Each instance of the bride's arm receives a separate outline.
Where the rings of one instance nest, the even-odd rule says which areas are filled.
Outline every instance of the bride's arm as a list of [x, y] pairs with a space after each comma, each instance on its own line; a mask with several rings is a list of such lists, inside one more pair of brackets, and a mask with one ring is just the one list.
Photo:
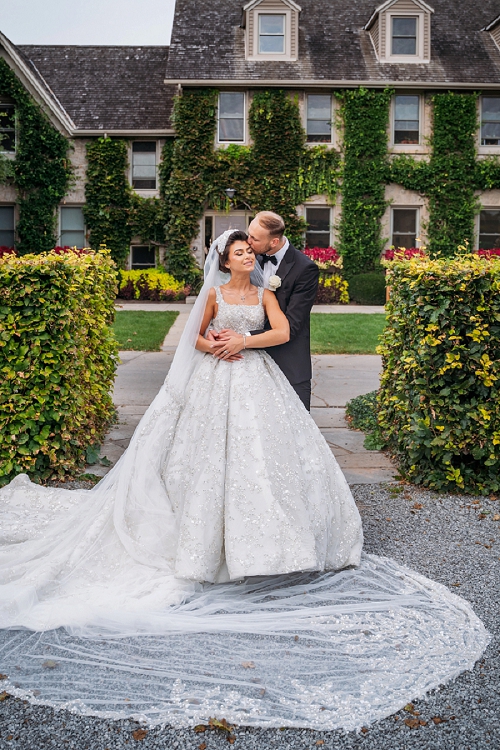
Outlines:
[[264, 290], [263, 300], [263, 304], [271, 329], [261, 333], [250, 336], [244, 336], [232, 333], [228, 338], [216, 342], [212, 350], [215, 355], [220, 359], [228, 359], [245, 349], [253, 348], [258, 349], [279, 345], [289, 341], [290, 335], [290, 329], [288, 321], [286, 317], [280, 308], [274, 293], [268, 290]]
[[200, 331], [196, 345], [196, 349], [206, 353], [208, 352], [213, 353], [214, 346], [214, 342], [204, 338], [204, 335], [211, 321], [216, 315], [216, 296], [215, 289], [211, 287], [209, 293], [205, 310], [201, 324]]

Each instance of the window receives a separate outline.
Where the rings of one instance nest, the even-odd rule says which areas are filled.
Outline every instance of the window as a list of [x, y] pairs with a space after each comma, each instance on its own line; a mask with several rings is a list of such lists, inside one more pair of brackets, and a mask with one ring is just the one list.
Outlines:
[[418, 227], [419, 211], [415, 208], [406, 208], [396, 209], [392, 209], [392, 245], [397, 248], [403, 247], [408, 248], [415, 247], [418, 234]]
[[85, 230], [85, 225], [83, 211], [81, 207], [60, 207], [60, 246], [65, 246], [81, 248], [85, 247], [86, 243]]
[[139, 269], [153, 268], [156, 267], [156, 253], [154, 247], [146, 246], [131, 246], [131, 266], [132, 270]]
[[396, 95], [394, 101], [394, 144], [419, 144], [420, 140], [420, 96]]
[[258, 14], [259, 24], [259, 44], [258, 49], [260, 54], [274, 54], [281, 55], [285, 54], [285, 14]]
[[392, 55], [417, 55], [417, 17], [392, 17]]
[[492, 146], [496, 146], [500, 145], [500, 97], [488, 97], [484, 96], [482, 100], [481, 131], [481, 145]]
[[331, 245], [330, 228], [330, 219], [331, 209], [328, 207], [318, 207], [306, 206], [306, 220], [307, 224], [306, 237], [306, 246], [310, 248], [315, 247], [327, 248]]
[[322, 143], [331, 143], [332, 139], [332, 103], [330, 95], [318, 95], [307, 95], [307, 113], [306, 136], [307, 142]]
[[231, 92], [222, 92], [219, 96], [218, 125], [218, 138], [219, 142], [243, 142], [245, 134], [245, 97], [244, 93]]
[[14, 105], [4, 104], [0, 104], [0, 151], [14, 153], [16, 146], [15, 112]]
[[496, 209], [483, 210], [480, 212], [479, 249], [490, 249], [500, 247], [500, 208]]
[[0, 206], [0, 247], [4, 247], [13, 248], [15, 243], [14, 224], [14, 206]]
[[156, 142], [152, 141], [146, 141], [144, 142], [133, 142], [132, 147], [132, 184], [135, 189], [142, 190], [156, 190]]

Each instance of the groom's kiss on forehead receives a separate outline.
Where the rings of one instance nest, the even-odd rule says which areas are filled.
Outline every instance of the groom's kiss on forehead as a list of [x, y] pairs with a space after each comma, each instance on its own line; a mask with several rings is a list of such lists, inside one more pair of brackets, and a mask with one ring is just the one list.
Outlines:
[[248, 242], [257, 256], [262, 254], [273, 255], [279, 251], [285, 242], [283, 237], [285, 229], [284, 221], [279, 215], [269, 211], [262, 211], [256, 215], [249, 225], [248, 230]]

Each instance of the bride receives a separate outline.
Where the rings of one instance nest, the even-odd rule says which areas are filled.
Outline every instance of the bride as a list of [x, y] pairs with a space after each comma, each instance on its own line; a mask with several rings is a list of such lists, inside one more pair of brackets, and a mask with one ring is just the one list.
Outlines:
[[[102, 715], [133, 715], [153, 723], [189, 723], [222, 709], [238, 723], [278, 726], [353, 727], [388, 713], [473, 664], [489, 640], [483, 627], [467, 604], [440, 586], [387, 560], [362, 555], [361, 521], [349, 487], [323, 437], [278, 366], [263, 349], [286, 342], [290, 331], [273, 293], [249, 283], [256, 259], [244, 233], [229, 230], [216, 240], [206, 261], [206, 280], [189, 319], [165, 384], [137, 427], [126, 453], [103, 480], [90, 491], [40, 487], [21, 474], [0, 492], [0, 648], [2, 671], [10, 671], [9, 691], [36, 701]], [[209, 328], [239, 333], [221, 347], [204, 336]], [[263, 329], [266, 315], [272, 329], [246, 338], [244, 331]], [[135, 698], [123, 698], [123, 672]], [[43, 669], [48, 662], [60, 669]]]

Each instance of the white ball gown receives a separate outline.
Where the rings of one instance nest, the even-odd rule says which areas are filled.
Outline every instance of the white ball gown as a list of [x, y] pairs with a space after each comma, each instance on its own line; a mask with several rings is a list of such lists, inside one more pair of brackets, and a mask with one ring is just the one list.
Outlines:
[[[362, 554], [362, 524], [349, 487], [323, 437], [277, 365], [264, 351], [246, 350], [242, 360], [230, 364], [208, 355], [200, 356], [182, 398], [166, 382], [139, 425], [124, 456], [103, 480], [89, 491], [39, 487], [22, 474], [0, 491], [0, 662], [9, 679], [1, 687], [29, 700], [85, 713], [114, 717], [132, 716], [152, 724], [191, 725], [216, 715], [241, 725], [356, 728], [388, 714], [473, 665], [489, 641], [485, 629], [468, 604], [439, 585], [385, 559]], [[241, 332], [263, 328], [262, 289], [256, 306], [226, 304], [217, 288], [218, 314], [212, 325]]]

